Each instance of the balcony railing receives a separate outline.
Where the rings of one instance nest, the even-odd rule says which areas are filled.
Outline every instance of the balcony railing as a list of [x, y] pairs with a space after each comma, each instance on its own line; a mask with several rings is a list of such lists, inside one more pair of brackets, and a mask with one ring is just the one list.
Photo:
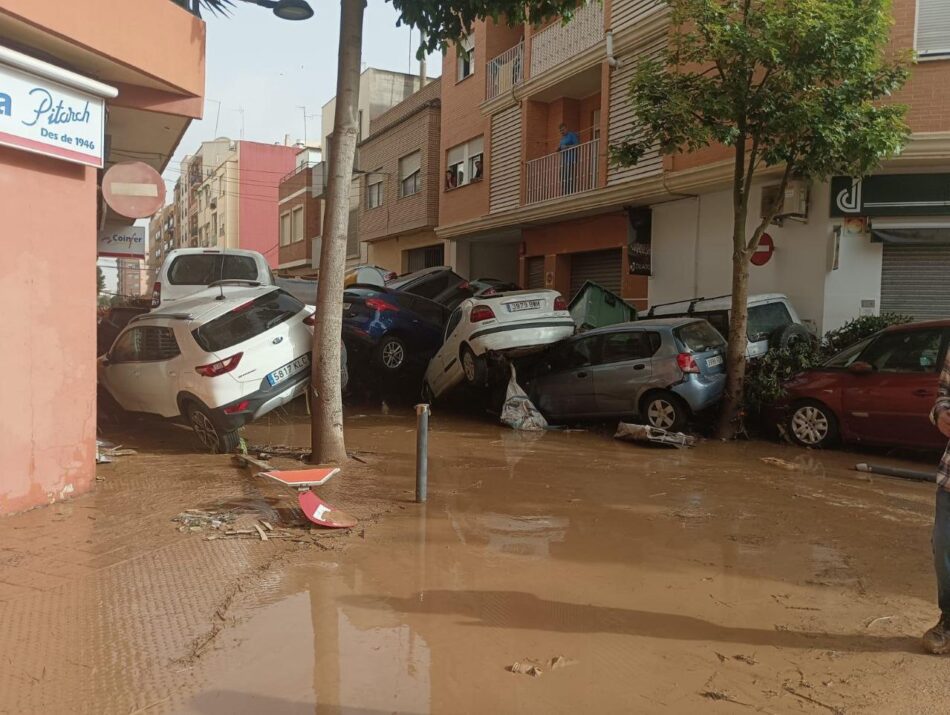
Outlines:
[[597, 44], [604, 36], [603, 5], [597, 0], [591, 0], [586, 5], [578, 9], [571, 20], [566, 24], [554, 23], [535, 35], [531, 37], [531, 54], [530, 77], [534, 77], [564, 62]]
[[598, 174], [598, 150], [599, 140], [596, 139], [540, 158], [528, 161], [526, 165], [526, 204], [532, 204], [591, 190], [596, 187]]
[[487, 80], [486, 95], [486, 100], [490, 100], [510, 90], [523, 81], [524, 44], [521, 42], [488, 62], [486, 76]]

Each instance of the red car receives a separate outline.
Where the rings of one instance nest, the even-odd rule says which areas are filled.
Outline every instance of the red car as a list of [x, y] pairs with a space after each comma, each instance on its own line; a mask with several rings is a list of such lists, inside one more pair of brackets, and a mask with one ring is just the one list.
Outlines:
[[786, 383], [787, 395], [775, 409], [779, 418], [784, 418], [790, 438], [802, 446], [818, 448], [828, 446], [840, 439], [846, 442], [926, 449], [943, 449], [948, 441], [929, 420], [937, 395], [939, 375], [950, 340], [950, 319], [890, 327], [834, 356], [821, 367], [800, 373]]

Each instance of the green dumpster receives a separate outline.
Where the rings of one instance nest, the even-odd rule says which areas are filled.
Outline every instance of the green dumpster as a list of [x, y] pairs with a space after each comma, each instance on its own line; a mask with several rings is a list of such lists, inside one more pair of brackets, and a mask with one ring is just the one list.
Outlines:
[[572, 299], [568, 308], [579, 331], [583, 331], [620, 323], [634, 321], [637, 317], [636, 309], [625, 302], [620, 296], [592, 281], [587, 281]]

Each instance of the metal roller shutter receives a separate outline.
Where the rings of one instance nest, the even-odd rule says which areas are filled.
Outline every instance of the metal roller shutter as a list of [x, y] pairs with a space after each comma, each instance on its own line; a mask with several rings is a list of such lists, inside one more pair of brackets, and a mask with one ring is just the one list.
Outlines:
[[536, 257], [530, 257], [526, 259], [527, 289], [544, 289], [544, 264], [545, 260], [544, 256], [538, 256]]
[[885, 244], [883, 251], [883, 260], [881, 290], [881, 311], [909, 315], [918, 320], [950, 318], [950, 245], [922, 246], [905, 246]]
[[622, 288], [622, 248], [599, 251], [572, 254], [571, 261], [571, 297], [577, 294], [586, 281], [592, 281], [620, 296]]

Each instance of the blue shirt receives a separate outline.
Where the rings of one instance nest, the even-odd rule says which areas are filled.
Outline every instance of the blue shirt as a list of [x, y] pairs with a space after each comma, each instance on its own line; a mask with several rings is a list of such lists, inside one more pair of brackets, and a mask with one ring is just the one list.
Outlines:
[[562, 136], [558, 147], [559, 151], [566, 149], [579, 144], [580, 143], [578, 135], [574, 131], [569, 131]]

